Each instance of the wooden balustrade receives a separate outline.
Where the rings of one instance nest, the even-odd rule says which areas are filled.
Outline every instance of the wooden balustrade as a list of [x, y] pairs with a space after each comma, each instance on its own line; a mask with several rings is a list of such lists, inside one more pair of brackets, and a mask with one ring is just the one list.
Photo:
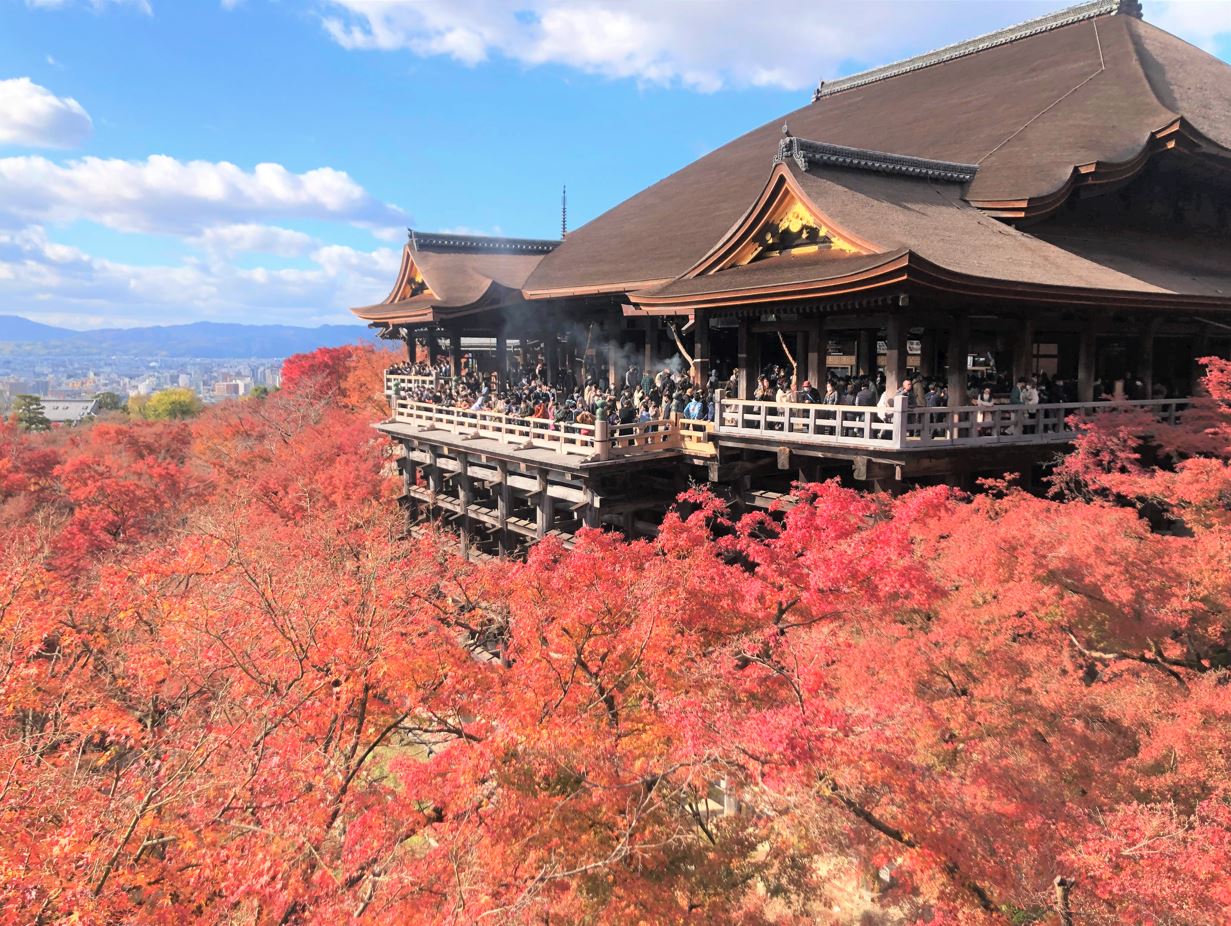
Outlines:
[[1074, 431], [1071, 419], [1116, 410], [1139, 409], [1150, 411], [1162, 421], [1173, 424], [1190, 400], [1170, 399], [1089, 403], [1059, 403], [1032, 405], [967, 406], [907, 409], [905, 398], [899, 397], [892, 408], [785, 403], [750, 400], [722, 400], [714, 428], [716, 435], [767, 438], [783, 442], [914, 451], [963, 446], [1064, 443], [1070, 440]]
[[399, 392], [417, 388], [435, 388], [438, 382], [438, 377], [434, 374], [419, 374], [385, 373], [385, 394], [392, 396], [395, 392]]

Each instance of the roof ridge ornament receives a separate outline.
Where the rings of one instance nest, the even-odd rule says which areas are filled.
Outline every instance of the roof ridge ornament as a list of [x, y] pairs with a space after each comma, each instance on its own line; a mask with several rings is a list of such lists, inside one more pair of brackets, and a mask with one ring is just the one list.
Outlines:
[[814, 165], [821, 165], [865, 170], [923, 179], [962, 183], [972, 181], [978, 169], [978, 165], [944, 161], [890, 153], [807, 140], [785, 134], [779, 143], [777, 152], [773, 160], [774, 165], [785, 163], [789, 157], [805, 173]]
[[980, 52], [1078, 22], [1106, 15], [1125, 15], [1140, 19], [1143, 15], [1140, 0], [1089, 0], [1079, 4], [999, 30], [988, 33], [922, 54], [832, 81], [820, 81], [813, 93], [813, 102], [840, 92]]

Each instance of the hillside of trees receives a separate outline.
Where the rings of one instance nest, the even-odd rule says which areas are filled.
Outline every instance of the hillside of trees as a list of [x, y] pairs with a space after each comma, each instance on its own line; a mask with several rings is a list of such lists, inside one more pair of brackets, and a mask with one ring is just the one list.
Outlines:
[[827, 484], [800, 485], [789, 511], [736, 517], [704, 490], [689, 491], [653, 543], [585, 531], [572, 551], [545, 540], [524, 560], [462, 561], [445, 534], [407, 531], [390, 446], [370, 425], [383, 414], [379, 375], [392, 356], [354, 346], [289, 359], [281, 391], [174, 420], [104, 417], [84, 428], [36, 433], [0, 422], [0, 922], [19, 924], [806, 924], [1219, 924], [1231, 921], [1231, 365], [1210, 360], [1209, 399], [1174, 429], [1111, 412], [1087, 427], [1044, 498], [997, 481], [973, 496], [933, 487], [890, 498]]

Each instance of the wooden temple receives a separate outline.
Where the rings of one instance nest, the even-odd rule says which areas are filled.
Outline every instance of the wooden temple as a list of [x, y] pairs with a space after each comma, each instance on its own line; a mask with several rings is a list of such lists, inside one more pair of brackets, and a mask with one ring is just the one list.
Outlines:
[[[634, 426], [564, 426], [406, 401], [396, 375], [388, 383], [393, 416], [380, 427], [404, 446], [408, 498], [502, 549], [556, 532], [567, 539], [581, 525], [607, 525], [633, 535], [650, 531], [676, 492], [691, 482], [710, 482], [745, 504], [756, 504], [796, 479], [838, 474], [879, 487], [1032, 468], [1068, 441], [1070, 415], [1099, 408], [1103, 390], [1168, 417], [1180, 413], [1197, 384], [1198, 358], [1231, 348], [1231, 66], [1144, 21], [1136, 2], [1097, 0], [918, 57], [819, 85], [810, 103], [706, 155], [557, 241], [410, 233], [396, 285], [383, 303], [353, 310], [388, 337], [450, 357], [456, 371], [467, 353], [486, 370], [503, 374], [511, 356], [537, 359], [551, 378], [566, 377], [584, 361], [590, 336], [604, 346], [607, 377], [619, 381], [630, 358], [649, 371], [684, 350], [699, 381], [737, 375], [709, 421], [667, 420]], [[882, 374], [890, 391], [910, 375], [947, 381], [948, 405], [915, 411], [753, 400], [754, 379], [766, 363], [789, 363], [815, 385], [832, 375]], [[971, 366], [992, 366], [1014, 378], [1042, 373], [1071, 385], [1071, 401], [980, 410], [966, 393]]]

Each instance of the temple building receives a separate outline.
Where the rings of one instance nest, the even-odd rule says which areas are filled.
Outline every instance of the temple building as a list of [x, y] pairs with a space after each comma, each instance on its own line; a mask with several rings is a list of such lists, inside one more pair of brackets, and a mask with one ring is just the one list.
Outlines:
[[[549, 382], [573, 382], [595, 365], [620, 386], [630, 365], [648, 372], [682, 356], [696, 384], [722, 383], [706, 421], [669, 416], [633, 425], [564, 426], [407, 400], [408, 378], [389, 377], [393, 417], [381, 427], [405, 446], [408, 498], [504, 542], [602, 523], [633, 534], [653, 529], [654, 511], [688, 480], [708, 480], [751, 505], [792, 480], [836, 474], [882, 487], [1030, 468], [1065, 444], [1072, 415], [1095, 411], [1099, 400], [1132, 402], [1173, 417], [1196, 388], [1200, 356], [1229, 354], [1231, 330], [1231, 66], [1146, 22], [1136, 1], [1097, 0], [933, 52], [818, 86], [807, 105], [733, 140], [556, 241], [411, 233], [394, 288], [384, 302], [352, 311], [418, 356], [447, 356], [454, 376], [468, 363], [491, 375], [536, 364]], [[820, 387], [835, 376], [881, 378], [885, 395], [896, 395], [908, 376], [946, 384], [945, 406], [922, 411], [898, 395], [892, 408], [756, 399], [757, 379], [769, 364]], [[1064, 385], [1064, 401], [985, 407], [968, 394], [972, 371], [989, 369], [1008, 382], [1039, 376]]]

